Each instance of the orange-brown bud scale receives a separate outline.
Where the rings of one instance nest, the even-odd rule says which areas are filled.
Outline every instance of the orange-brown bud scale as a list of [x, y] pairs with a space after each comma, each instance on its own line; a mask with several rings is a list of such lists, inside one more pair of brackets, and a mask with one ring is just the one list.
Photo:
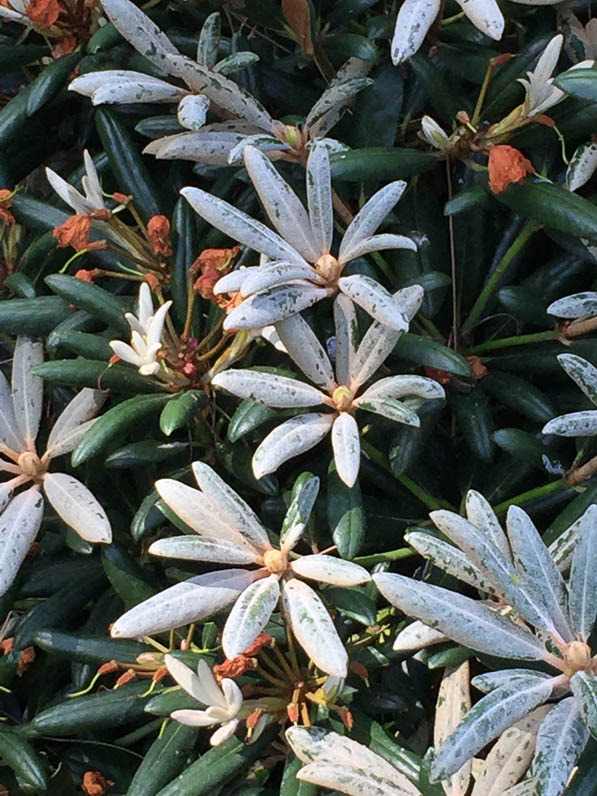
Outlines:
[[489, 186], [492, 192], [496, 194], [502, 193], [511, 183], [519, 183], [523, 181], [527, 174], [535, 172], [534, 166], [519, 150], [508, 145], [498, 145], [491, 148], [489, 152]]

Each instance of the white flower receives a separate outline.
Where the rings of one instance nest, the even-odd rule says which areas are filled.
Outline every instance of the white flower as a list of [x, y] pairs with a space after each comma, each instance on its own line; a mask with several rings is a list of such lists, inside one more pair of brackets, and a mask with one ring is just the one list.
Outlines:
[[[13, 477], [0, 485], [0, 562], [0, 594], [4, 594], [11, 584], [40, 527], [43, 515], [43, 503], [42, 490], [60, 518], [86, 541], [108, 543], [112, 540], [110, 524], [102, 507], [88, 489], [76, 479], [68, 474], [47, 472], [51, 460], [73, 450], [93, 423], [93, 418], [103, 403], [104, 397], [99, 391], [84, 389], [77, 394], [58, 417], [48, 438], [46, 451], [41, 457], [37, 454], [35, 442], [39, 429], [43, 396], [43, 383], [41, 378], [31, 374], [32, 369], [43, 362], [43, 346], [21, 336], [17, 341], [14, 354], [11, 389], [4, 375], [0, 374], [0, 469]], [[32, 486], [14, 496], [15, 489], [30, 482]]]
[[77, 214], [86, 214], [106, 209], [99, 180], [95, 166], [89, 152], [84, 150], [84, 160], [86, 173], [82, 180], [84, 195], [67, 182], [54, 171], [46, 166], [45, 172], [51, 186], [64, 202], [70, 206]]
[[[567, 94], [553, 84], [552, 75], [559, 59], [563, 41], [563, 34], [557, 34], [550, 41], [541, 55], [534, 70], [527, 72], [527, 79], [521, 77], [518, 81], [525, 87], [524, 113], [526, 117], [540, 116], [563, 99]], [[578, 69], [589, 68], [593, 65], [593, 61], [584, 61], [573, 66], [569, 71]]]
[[[402, 3], [398, 15], [391, 45], [391, 54], [392, 62], [397, 65], [413, 56], [420, 48], [429, 30], [440, 12], [441, 6], [440, 0], [406, 0]], [[494, 40], [500, 40], [504, 29], [504, 18], [495, 0], [457, 0], [462, 10], [477, 29]]]
[[171, 654], [166, 654], [165, 659], [166, 667], [173, 678], [187, 693], [206, 706], [205, 710], [184, 709], [175, 711], [170, 714], [172, 719], [186, 725], [200, 727], [211, 727], [215, 725], [222, 725], [211, 735], [210, 742], [211, 746], [217, 746], [233, 735], [239, 723], [238, 714], [242, 706], [243, 698], [240, 689], [232, 679], [224, 679], [219, 687], [209, 666], [203, 659], [199, 661], [196, 674], [187, 666]]
[[272, 263], [234, 271], [217, 282], [213, 291], [220, 293], [238, 291], [247, 298], [228, 315], [224, 323], [224, 329], [253, 329], [275, 323], [299, 312], [339, 290], [347, 295], [377, 320], [394, 330], [404, 330], [407, 325], [398, 305], [387, 290], [371, 278], [358, 275], [343, 277], [342, 270], [349, 261], [373, 251], [401, 248], [416, 250], [416, 244], [408, 237], [392, 234], [373, 234], [400, 198], [406, 185], [404, 181], [392, 182], [373, 195], [349, 225], [340, 244], [338, 256], [331, 254], [333, 231], [333, 211], [329, 156], [326, 148], [319, 144], [312, 148], [308, 158], [306, 179], [308, 203], [308, 212], [268, 158], [255, 147], [246, 146], [243, 151], [245, 165], [268, 216], [280, 235], [223, 200], [197, 188], [183, 188], [181, 192], [200, 216], [234, 239], [269, 257]]
[[244, 652], [263, 630], [281, 597], [284, 608], [284, 615], [296, 640], [319, 669], [337, 677], [345, 677], [347, 672], [347, 654], [325, 606], [313, 589], [296, 576], [303, 577], [338, 586], [353, 586], [370, 581], [369, 572], [356, 564], [324, 554], [306, 555], [289, 561], [289, 554], [299, 542], [308, 520], [319, 489], [319, 478], [312, 477], [298, 489], [283, 524], [279, 548], [273, 548], [263, 526], [249, 506], [206, 464], [194, 461], [192, 468], [201, 492], [171, 479], [158, 480], [156, 488], [162, 500], [183, 522], [198, 534], [162, 539], [152, 544], [149, 551], [153, 554], [187, 560], [236, 565], [256, 565], [258, 569], [248, 570], [236, 568], [216, 571], [197, 576], [169, 588], [133, 608], [117, 620], [110, 631], [114, 637], [136, 637], [160, 632], [205, 619], [233, 605], [223, 629], [222, 644], [226, 657], [231, 659]]
[[[351, 488], [358, 477], [360, 462], [359, 428], [353, 414], [359, 408], [417, 428], [420, 422], [415, 410], [423, 400], [445, 397], [443, 388], [434, 380], [414, 375], [391, 376], [375, 382], [362, 395], [357, 396], [360, 387], [371, 378], [394, 348], [402, 332], [390, 329], [377, 322], [372, 324], [357, 349], [355, 338], [357, 324], [355, 308], [348, 296], [339, 295], [334, 304], [336, 331], [336, 360], [335, 375], [328, 356], [308, 324], [299, 314], [276, 324], [279, 336], [293, 360], [317, 387], [295, 379], [254, 370], [230, 369], [216, 375], [212, 380], [212, 384], [244, 399], [254, 400], [275, 408], [301, 408], [322, 405], [329, 407], [333, 412], [300, 414], [286, 421], [272, 431], [258, 447], [253, 458], [253, 470], [257, 478], [274, 471], [285, 461], [310, 449], [330, 433], [338, 476]], [[391, 299], [402, 314], [405, 329], [423, 300], [423, 290], [418, 285], [397, 292]]]
[[[337, 733], [324, 730], [318, 727], [293, 726], [286, 730], [285, 736], [294, 753], [305, 764], [296, 774], [298, 780], [352, 796], [421, 796], [421, 792], [414, 783], [382, 757], [361, 744]], [[418, 771], [414, 767], [412, 776], [418, 780]]]
[[110, 341], [109, 345], [121, 360], [128, 362], [137, 367], [141, 375], [148, 376], [158, 374], [161, 365], [157, 359], [157, 355], [162, 346], [161, 338], [167, 313], [172, 303], [171, 299], [161, 305], [158, 310], [154, 313], [150, 289], [147, 283], [143, 282], [139, 290], [138, 307], [138, 316], [126, 312], [125, 317], [131, 328], [131, 346], [119, 340]]
[[449, 137], [443, 129], [432, 117], [426, 115], [422, 117], [421, 126], [421, 137], [429, 143], [433, 147], [442, 151], [448, 151], [450, 147], [449, 144]]

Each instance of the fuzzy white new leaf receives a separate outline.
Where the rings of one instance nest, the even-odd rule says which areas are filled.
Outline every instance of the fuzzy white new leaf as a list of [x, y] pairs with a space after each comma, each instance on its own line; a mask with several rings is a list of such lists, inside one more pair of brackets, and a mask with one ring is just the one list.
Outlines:
[[406, 0], [400, 7], [391, 44], [391, 58], [394, 65], [398, 65], [413, 56], [420, 48], [431, 26], [439, 13], [441, 4], [439, 0]]
[[31, 487], [13, 498], [0, 516], [0, 596], [4, 595], [11, 585], [40, 528], [43, 515], [43, 498], [39, 490], [35, 487]]
[[136, 6], [128, 0], [102, 0], [102, 5], [110, 20], [125, 39], [142, 55], [161, 69], [170, 72], [167, 56], [178, 53], [178, 51], [163, 32]]
[[313, 241], [320, 255], [329, 253], [332, 242], [333, 232], [333, 209], [329, 155], [325, 146], [316, 143], [311, 150], [307, 161], [306, 182], [309, 217]]
[[496, 689], [484, 697], [469, 711], [457, 729], [442, 746], [432, 765], [430, 779], [437, 781], [445, 779], [458, 771], [465, 762], [472, 757], [488, 743], [532, 710], [549, 699], [552, 691], [552, 681], [530, 677], [526, 680], [519, 678], [514, 682]]
[[355, 248], [360, 242], [374, 234], [382, 222], [400, 199], [407, 184], [401, 180], [390, 183], [379, 190], [368, 200], [355, 217], [348, 227], [341, 241], [339, 252], [339, 262], [345, 263], [345, 253], [351, 249]]
[[66, 524], [75, 530], [82, 539], [89, 542], [110, 543], [112, 539], [112, 535], [110, 523], [104, 510], [92, 493], [80, 482], [72, 476], [61, 473], [45, 473], [43, 480], [43, 487], [48, 500], [57, 513]]
[[509, 620], [476, 601], [443, 588], [423, 583], [395, 574], [382, 573], [372, 576], [376, 585], [386, 599], [405, 613], [444, 633], [458, 643], [480, 652], [525, 660], [541, 660], [546, 654], [545, 647], [538, 639]]
[[593, 142], [581, 145], [575, 151], [566, 172], [566, 186], [569, 191], [576, 191], [590, 180], [597, 168], [597, 143]]
[[335, 383], [333, 370], [328, 355], [310, 326], [300, 315], [296, 314], [276, 323], [276, 330], [288, 354], [308, 378], [315, 384], [329, 391], [333, 390]]
[[219, 572], [213, 572], [197, 576], [176, 584], [135, 606], [120, 617], [111, 627], [111, 635], [116, 638], [131, 638], [163, 632], [204, 619], [226, 608], [236, 600], [241, 592], [251, 584], [259, 574], [241, 569], [231, 569]]
[[358, 333], [358, 324], [354, 304], [347, 296], [339, 293], [334, 301], [333, 311], [336, 335], [336, 348], [335, 367], [338, 385], [349, 385], [353, 368], [353, 364], [357, 349]]
[[[434, 725], [434, 745], [436, 752], [456, 729], [471, 706], [470, 685], [470, 664], [467, 659], [458, 665], [446, 667], [440, 685], [436, 702], [436, 709]], [[467, 793], [470, 781], [472, 765], [470, 759], [442, 785], [447, 796], [463, 796]]]
[[391, 399], [398, 400], [407, 396], [415, 396], [430, 400], [445, 398], [445, 392], [442, 386], [434, 379], [413, 375], [399, 375], [382, 378], [369, 387], [360, 397], [361, 400], [368, 400], [372, 398], [381, 399]]
[[376, 320], [385, 326], [396, 331], [402, 332], [408, 329], [409, 323], [402, 311], [399, 302], [382, 286], [372, 278], [359, 274], [343, 277], [338, 280], [339, 289], [361, 307]]
[[197, 46], [197, 55], [196, 59], [197, 63], [206, 68], [211, 69], [215, 66], [218, 56], [218, 51], [221, 35], [221, 18], [219, 12], [214, 12], [210, 14], [202, 25]]
[[535, 677], [539, 680], [550, 679], [551, 675], [535, 670], [519, 668], [508, 669], [488, 672], [475, 676], [471, 681], [475, 688], [485, 693], [489, 693], [497, 688], [501, 688], [507, 686], [515, 680], [521, 679], [528, 681], [530, 677]]
[[476, 28], [489, 37], [495, 40], [500, 40], [503, 33], [505, 21], [497, 3], [495, 0], [457, 0], [460, 7]]
[[448, 641], [449, 637], [437, 630], [430, 627], [419, 620], [415, 620], [398, 633], [393, 645], [393, 650], [400, 653], [414, 651], [443, 642]]
[[285, 143], [271, 135], [260, 133], [247, 136], [233, 146], [228, 155], [228, 164], [233, 164], [238, 161], [242, 160], [245, 147], [250, 146], [254, 147], [262, 152], [283, 151], [290, 149], [290, 145]]
[[306, 584], [296, 579], [284, 582], [282, 589], [283, 603], [288, 623], [299, 644], [319, 669], [333, 676], [346, 677], [347, 672], [348, 656], [327, 610], [318, 595]]
[[286, 513], [282, 526], [280, 537], [280, 545], [282, 552], [286, 554], [295, 547], [302, 535], [311, 515], [319, 491], [320, 481], [317, 476], [313, 476], [299, 487]]
[[579, 537], [573, 557], [569, 587], [569, 609], [571, 622], [576, 633], [586, 642], [590, 635], [597, 615], [597, 505], [593, 504], [584, 514], [582, 524], [579, 530]]
[[289, 281], [302, 280], [311, 281], [319, 285], [324, 284], [324, 280], [317, 274], [311, 266], [290, 262], [275, 262], [257, 268], [254, 272], [247, 275], [240, 285], [241, 296], [246, 297], [254, 293], [272, 288], [281, 285], [286, 285]]
[[198, 131], [205, 123], [209, 106], [209, 101], [207, 97], [200, 95], [186, 95], [180, 102], [177, 109], [177, 118], [180, 125], [192, 131]]
[[544, 720], [538, 732], [535, 756], [531, 771], [533, 776], [537, 778], [538, 792], [543, 796], [561, 796], [564, 792], [570, 775], [588, 740], [589, 732], [582, 718], [579, 704], [575, 697], [569, 697], [555, 705]]
[[189, 535], [161, 539], [153, 543], [149, 548], [148, 552], [153, 555], [189, 560], [238, 565], [257, 563], [258, 555], [245, 545], [238, 545], [225, 539], [205, 538], [199, 538]]
[[276, 428], [264, 439], [255, 452], [252, 461], [254, 474], [258, 478], [275, 471], [281, 464], [291, 458], [309, 450], [319, 443], [330, 432], [335, 415], [322, 413], [308, 413], [291, 418]]
[[222, 645], [226, 659], [232, 659], [245, 651], [253, 642], [266, 625], [280, 597], [279, 576], [272, 574], [265, 578], [258, 580], [245, 589], [236, 601], [225, 623], [222, 638]]
[[511, 562], [512, 558], [512, 554], [508, 540], [491, 506], [484, 496], [474, 490], [469, 490], [466, 495], [465, 500], [466, 513], [468, 521], [478, 528], [479, 530], [484, 532], [506, 559]]
[[548, 306], [546, 311], [553, 316], [568, 319], [574, 319], [583, 317], [592, 316], [597, 314], [597, 292], [584, 292], [564, 297], [553, 302]]
[[385, 417], [393, 421], [405, 424], [416, 428], [420, 428], [420, 419], [416, 413], [399, 401], [389, 398], [371, 398], [362, 396], [353, 402], [359, 408]]
[[48, 438], [46, 452], [51, 457], [59, 454], [53, 452], [60, 446], [61, 453], [68, 453], [68, 448], [63, 447], [66, 440], [70, 446], [71, 434], [81, 425], [95, 417], [107, 398], [106, 394], [96, 390], [85, 388], [78, 393], [67, 405], [54, 424]]
[[248, 298], [228, 315], [224, 323], [224, 330], [241, 329], [254, 329], [274, 324], [306, 309], [328, 295], [326, 289], [314, 287], [309, 282], [297, 283], [289, 287], [276, 287], [253, 295]]
[[572, 677], [570, 681], [571, 689], [579, 704], [582, 718], [593, 737], [597, 739], [597, 678], [594, 674], [584, 671], [577, 671]]
[[572, 642], [573, 636], [568, 617], [567, 592], [565, 583], [536, 528], [527, 514], [517, 506], [510, 506], [507, 516], [507, 528], [516, 568], [525, 575], [529, 582], [537, 584], [540, 589], [542, 599], [548, 611], [554, 627], [564, 642]]
[[372, 252], [388, 249], [404, 249], [412, 251], [417, 251], [417, 245], [412, 239], [402, 235], [390, 234], [385, 234], [371, 235], [363, 239], [351, 247], [346, 249], [343, 255], [343, 261], [347, 262]]
[[335, 465], [339, 477], [349, 488], [353, 487], [357, 479], [360, 466], [360, 447], [359, 428], [353, 416], [346, 412], [341, 412], [334, 421], [331, 436]]
[[37, 436], [41, 415], [43, 399], [43, 380], [38, 376], [33, 375], [32, 369], [43, 362], [43, 344], [26, 337], [19, 337], [16, 342], [12, 370], [12, 401], [17, 427], [30, 449]]
[[295, 573], [307, 578], [328, 584], [348, 587], [360, 585], [371, 580], [371, 575], [362, 567], [349, 561], [323, 554], [314, 554], [301, 557], [291, 563], [291, 568]]
[[158, 139], [151, 142], [143, 148], [143, 154], [152, 154], [158, 159], [199, 161], [207, 165], [224, 166], [228, 165], [228, 157], [231, 150], [236, 144], [245, 139], [245, 133], [239, 132], [213, 130], [214, 125], [208, 125], [199, 132], [190, 132], [180, 133]]
[[230, 292], [232, 293], [240, 290], [243, 282], [253, 274], [261, 270], [261, 266], [252, 266], [248, 267], [242, 267], [230, 272], [219, 279], [214, 286], [214, 295]]
[[213, 386], [223, 389], [241, 398], [256, 401], [275, 408], [296, 408], [316, 406], [323, 403], [326, 397], [321, 391], [310, 385], [294, 379], [261, 371], [254, 371], [242, 369], [230, 369], [217, 374], [212, 380]]
[[335, 106], [340, 103], [352, 98], [358, 93], [372, 84], [372, 80], [365, 77], [354, 77], [347, 80], [339, 81], [333, 81], [327, 89], [312, 107], [306, 119], [305, 126], [308, 128], [314, 125], [327, 113]]
[[495, 594], [495, 588], [463, 552], [456, 547], [428, 533], [415, 531], [405, 535], [405, 541], [426, 558], [445, 572], [474, 587], [484, 592]]
[[22, 452], [26, 447], [25, 441], [17, 425], [10, 388], [7, 380], [3, 373], [0, 372], [0, 442], [8, 447], [12, 450], [18, 453]]
[[542, 429], [542, 434], [554, 434], [567, 437], [584, 436], [592, 436], [597, 434], [597, 410], [586, 410], [567, 414], [554, 418], [547, 423]]
[[557, 357], [559, 363], [568, 375], [577, 385], [589, 399], [593, 404], [597, 405], [597, 368], [589, 362], [581, 357], [573, 354], [562, 354]]

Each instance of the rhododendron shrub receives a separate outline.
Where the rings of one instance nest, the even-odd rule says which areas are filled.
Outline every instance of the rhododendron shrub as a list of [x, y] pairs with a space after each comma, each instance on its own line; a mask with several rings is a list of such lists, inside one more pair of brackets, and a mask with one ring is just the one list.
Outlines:
[[597, 206], [597, 19], [589, 6], [545, 2], [304, 0], [138, 4], [132, 0], [0, 0], [0, 701], [0, 792], [11, 794], [165, 796], [315, 796], [327, 793], [388, 796], [587, 796], [597, 780], [597, 353]]

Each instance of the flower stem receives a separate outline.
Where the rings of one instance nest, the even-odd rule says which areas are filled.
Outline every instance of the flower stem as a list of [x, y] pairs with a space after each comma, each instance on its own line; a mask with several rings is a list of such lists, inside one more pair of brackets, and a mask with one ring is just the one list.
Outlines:
[[474, 304], [469, 315], [462, 326], [462, 332], [466, 333], [470, 331], [480, 318], [483, 311], [488, 301], [491, 297], [505, 273], [507, 269], [539, 226], [536, 221], [528, 220], [514, 241], [505, 253], [487, 282]]

